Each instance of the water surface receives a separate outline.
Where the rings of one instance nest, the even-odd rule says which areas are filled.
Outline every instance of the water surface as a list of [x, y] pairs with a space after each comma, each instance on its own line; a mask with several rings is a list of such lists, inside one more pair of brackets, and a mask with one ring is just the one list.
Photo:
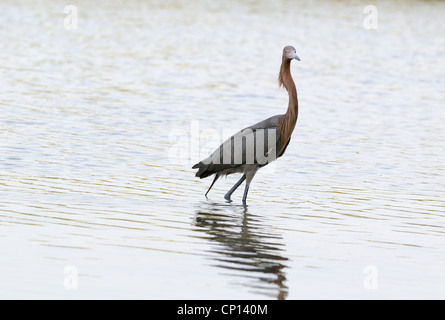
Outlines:
[[[1, 87], [0, 108], [0, 298], [246, 299], [366, 298], [445, 298], [445, 128], [445, 82], [444, 3], [437, 1], [378, 1], [378, 30], [364, 29], [363, 1], [261, 1], [257, 2], [171, 1], [133, 1], [100, 2], [74, 1], [78, 12], [77, 30], [64, 28], [66, 2], [3, 1], [0, 52]], [[248, 207], [241, 206], [242, 188], [233, 195], [233, 203], [226, 203], [222, 196], [239, 178], [234, 176], [219, 180], [205, 200], [204, 194], [212, 179], [196, 180], [191, 166], [214, 149], [226, 137], [269, 116], [286, 112], [287, 93], [276, 85], [283, 46], [294, 45], [302, 61], [291, 64], [300, 102], [299, 121], [285, 156], [256, 175], [249, 192]]]

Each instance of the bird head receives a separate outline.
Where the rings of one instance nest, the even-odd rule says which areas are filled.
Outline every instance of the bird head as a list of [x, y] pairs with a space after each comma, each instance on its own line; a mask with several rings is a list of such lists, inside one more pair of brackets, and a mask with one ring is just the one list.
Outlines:
[[290, 60], [296, 59], [296, 60], [300, 61], [300, 58], [297, 56], [295, 48], [292, 46], [286, 46], [283, 50], [283, 59]]

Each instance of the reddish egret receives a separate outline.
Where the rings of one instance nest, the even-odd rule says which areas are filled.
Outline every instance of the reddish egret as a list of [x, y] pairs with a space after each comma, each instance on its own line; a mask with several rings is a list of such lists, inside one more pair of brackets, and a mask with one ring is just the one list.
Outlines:
[[195, 177], [204, 178], [214, 174], [216, 175], [205, 195], [206, 196], [218, 178], [222, 176], [234, 173], [244, 173], [241, 178], [226, 194], [224, 198], [229, 201], [233, 192], [246, 180], [246, 184], [243, 199], [243, 204], [245, 205], [250, 184], [258, 169], [279, 157], [283, 155], [290, 141], [292, 133], [296, 124], [298, 115], [298, 101], [296, 87], [291, 75], [290, 68], [290, 64], [293, 59], [300, 60], [296, 53], [295, 47], [287, 46], [283, 49], [282, 62], [278, 79], [279, 87], [284, 86], [288, 93], [289, 97], [288, 109], [285, 114], [273, 116], [249, 127], [245, 128], [228, 139], [207, 158], [194, 165], [193, 169], [199, 168]]

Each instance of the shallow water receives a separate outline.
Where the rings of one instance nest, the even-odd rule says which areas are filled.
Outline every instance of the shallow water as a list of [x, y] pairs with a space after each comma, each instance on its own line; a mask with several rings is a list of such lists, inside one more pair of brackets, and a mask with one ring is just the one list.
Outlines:
[[[66, 2], [3, 1], [0, 5], [4, 21], [0, 29], [1, 94], [0, 101], [0, 298], [292, 299], [309, 298], [445, 298], [445, 128], [445, 83], [444, 2], [402, 1], [378, 2], [378, 30], [367, 30], [363, 25], [365, 4], [359, 1], [282, 1], [236, 2], [138, 1], [97, 3], [75, 1], [78, 12], [77, 30], [64, 27]], [[287, 109], [287, 93], [276, 84], [283, 45], [294, 45], [302, 61], [291, 65], [299, 94], [300, 108], [299, 121], [285, 156], [258, 172], [250, 188], [247, 208], [241, 205], [242, 187], [233, 195], [233, 203], [225, 203], [223, 196], [239, 177], [218, 180], [206, 201], [204, 194], [212, 179], [198, 180], [190, 167], [238, 130]]]

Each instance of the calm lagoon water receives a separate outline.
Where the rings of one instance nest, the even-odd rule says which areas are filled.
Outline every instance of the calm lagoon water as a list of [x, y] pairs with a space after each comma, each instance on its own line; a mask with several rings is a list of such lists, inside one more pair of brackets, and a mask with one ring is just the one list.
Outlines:
[[[445, 1], [376, 1], [378, 28], [364, 28], [366, 1], [126, 1], [1, 1], [0, 85], [0, 297], [6, 299], [281, 299], [344, 299], [445, 299], [445, 64], [442, 59], [445, 53]], [[241, 206], [242, 188], [233, 195], [233, 203], [224, 202], [223, 195], [239, 179], [235, 175], [218, 181], [207, 198], [203, 197], [212, 179], [196, 180], [191, 166], [236, 131], [287, 109], [287, 95], [276, 83], [284, 45], [294, 45], [302, 61], [291, 65], [300, 100], [300, 118], [285, 156], [257, 174], [251, 186], [247, 207]], [[77, 9], [77, 24], [72, 18], [73, 8]]]

